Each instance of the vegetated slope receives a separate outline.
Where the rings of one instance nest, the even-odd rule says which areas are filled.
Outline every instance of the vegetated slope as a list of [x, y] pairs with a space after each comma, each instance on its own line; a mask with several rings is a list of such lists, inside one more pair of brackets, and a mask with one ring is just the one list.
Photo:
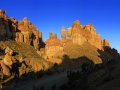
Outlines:
[[19, 43], [15, 41], [10, 40], [8, 41], [0, 41], [0, 48], [3, 49], [8, 46], [9, 47], [16, 53], [16, 56], [23, 55], [23, 57], [30, 58], [37, 58], [41, 59], [41, 58], [37, 53], [35, 49], [31, 46], [24, 43], [20, 43], [19, 41]]
[[19, 60], [24, 60], [28, 66], [31, 66], [32, 70], [35, 72], [46, 69], [50, 68], [49, 67], [49, 65], [50, 63], [46, 61], [39, 56], [34, 48], [35, 47], [33, 47], [30, 45], [24, 43], [20, 43], [19, 41], [19, 43], [15, 41], [9, 40], [7, 41], [0, 41], [0, 46], [1, 52], [0, 59], [3, 59], [5, 55], [4, 49], [7, 47], [11, 48], [14, 52], [13, 57], [14, 59], [20, 61], [18, 62], [22, 62]]
[[[74, 59], [75, 60], [77, 58], [84, 57], [88, 59], [89, 60], [91, 60], [94, 64], [104, 62], [104, 60], [107, 60], [111, 58], [112, 56], [100, 50], [88, 43], [84, 43], [83, 45], [79, 45], [73, 44], [68, 43], [65, 47], [66, 56], [67, 55], [68, 55], [70, 59]], [[85, 58], [81, 58], [83, 59]]]

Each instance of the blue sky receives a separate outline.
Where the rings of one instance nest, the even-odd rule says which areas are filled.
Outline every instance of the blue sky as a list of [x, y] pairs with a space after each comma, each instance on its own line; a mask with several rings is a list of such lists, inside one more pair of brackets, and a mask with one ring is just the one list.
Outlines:
[[61, 27], [64, 26], [67, 28], [71, 26], [72, 22], [73, 22], [76, 20], [80, 20], [81, 24], [83, 25], [91, 23], [93, 24], [97, 31], [101, 36], [103, 38], [104, 38], [108, 39], [112, 47], [117, 49], [120, 53], [120, 0], [0, 0], [0, 9], [3, 9], [7, 11], [7, 15], [16, 19], [19, 20], [23, 19], [24, 17], [28, 17], [28, 18], [43, 34], [43, 39], [46, 40], [49, 36], [49, 32], [57, 33], [60, 39]]

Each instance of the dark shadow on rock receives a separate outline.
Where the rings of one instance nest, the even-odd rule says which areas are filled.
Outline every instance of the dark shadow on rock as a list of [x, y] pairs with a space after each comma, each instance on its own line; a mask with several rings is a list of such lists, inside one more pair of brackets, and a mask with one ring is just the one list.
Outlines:
[[[63, 55], [62, 62], [60, 65], [56, 64], [49, 68], [49, 70], [43, 70], [36, 72], [32, 71], [30, 67], [24, 62], [21, 62], [25, 64], [27, 70], [29, 71], [20, 76], [18, 71], [22, 64], [18, 62], [17, 62], [12, 66], [14, 67], [12, 72], [15, 72], [13, 73], [18, 74], [18, 77], [16, 77], [8, 83], [12, 82], [21, 81], [22, 81], [31, 80], [39, 79], [45, 75], [47, 75], [52, 76], [57, 70], [55, 69], [61, 68], [58, 70], [62, 70], [59, 72], [66, 72], [67, 74], [68, 79], [69, 77], [69, 82], [66, 84], [60, 87], [60, 90], [95, 90], [96, 87], [106, 82], [109, 82], [111, 78], [108, 66], [106, 63], [97, 64], [95, 65], [92, 60], [91, 60], [85, 56], [80, 57], [76, 58], [71, 58], [67, 55]], [[100, 50], [98, 50], [99, 56], [103, 61], [104, 62], [108, 62], [110, 58], [109, 57], [109, 55], [112, 56], [107, 52]], [[107, 54], [108, 56], [106, 56]]]
[[103, 50], [98, 50], [100, 49], [97, 50], [100, 55], [99, 56], [103, 62], [104, 63], [106, 63], [110, 61], [117, 60], [118, 60], [118, 59], [120, 56], [117, 50], [113, 48], [109, 47], [106, 46], [106, 48], [105, 46]]
[[114, 48], [109, 47], [105, 46], [104, 48], [104, 52], [105, 52], [113, 56], [119, 56], [119, 55], [118, 51]]
[[[1, 25], [2, 30], [0, 30], [0, 41], [7, 41], [11, 40], [15, 41], [16, 39], [16, 33], [21, 33], [21, 30], [18, 29], [18, 22], [13, 19], [15, 18], [10, 18], [4, 19], [6, 18], [0, 18], [0, 20], [2, 27]], [[34, 44], [33, 40], [37, 39], [36, 38], [35, 34], [30, 32], [31, 33], [30, 37], [29, 41], [30, 39], [30, 45], [33, 46], [34, 46]], [[41, 48], [45, 47], [45, 43], [43, 42], [42, 38], [38, 38], [39, 40], [38, 39], [39, 45], [38, 46], [38, 50]]]
[[0, 48], [0, 56], [5, 55], [5, 50], [4, 50]]
[[86, 64], [90, 65], [90, 64], [93, 65], [94, 65], [93, 61], [91, 60], [85, 56], [80, 57], [76, 58], [69, 58], [69, 56], [67, 55], [63, 55], [63, 59], [61, 65], [60, 63], [60, 67], [62, 67], [68, 70], [73, 69], [73, 70], [77, 70], [78, 69], [79, 70], [82, 66], [84, 64], [88, 65]]
[[[77, 70], [77, 72], [72, 70], [72, 69], [69, 71], [68, 72], [69, 83], [68, 84], [64, 84], [64, 85], [60, 87], [60, 90], [96, 90], [99, 86], [111, 81], [115, 78], [116, 78], [115, 75], [113, 79], [112, 73], [114, 72], [114, 70], [120, 68], [115, 66], [120, 63], [120, 57], [117, 51], [117, 50], [109, 48], [110, 47], [104, 47], [104, 50], [99, 50], [99, 49], [97, 50], [99, 54], [99, 56], [101, 59], [103, 63], [99, 64], [94, 64], [90, 59], [85, 56], [74, 59], [70, 59], [69, 56], [65, 55], [63, 59], [63, 63], [60, 65], [65, 67], [68, 63], [68, 61], [70, 64], [68, 65], [70, 66], [78, 64], [81, 66], [82, 71]], [[69, 62], [70, 61], [72, 61], [72, 63]], [[75, 63], [76, 62], [78, 63]]]
[[0, 40], [3, 41], [11, 39], [15, 39], [15, 35], [16, 27], [14, 27], [14, 25], [18, 26], [14, 23], [13, 22], [11, 19], [8, 19], [0, 18], [0, 22], [3, 23], [1, 25], [5, 26], [2, 28], [4, 31], [4, 33], [2, 33], [0, 32], [1, 33], [0, 36]]
[[18, 52], [14, 52], [12, 56], [14, 56], [18, 55]]

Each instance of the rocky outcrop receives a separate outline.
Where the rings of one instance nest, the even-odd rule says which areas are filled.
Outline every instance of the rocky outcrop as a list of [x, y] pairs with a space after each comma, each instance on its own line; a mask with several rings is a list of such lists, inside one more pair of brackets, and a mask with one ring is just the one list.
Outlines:
[[11, 75], [10, 68], [12, 69], [13, 59], [12, 57], [13, 51], [11, 48], [7, 47], [5, 50], [5, 54], [7, 55], [5, 55], [3, 60], [1, 62], [0, 60], [0, 65], [2, 69], [3, 74], [7, 76], [10, 76]]
[[15, 33], [17, 25], [16, 26], [17, 21], [13, 18], [11, 18], [7, 17], [6, 12], [4, 10], [0, 10], [0, 40], [12, 39], [15, 38]]
[[67, 34], [66, 31], [65, 27], [62, 27], [61, 35], [62, 39], [63, 42], [67, 40], [66, 35]]
[[[62, 27], [61, 34], [61, 40], [57, 38], [57, 35], [55, 34], [50, 33], [49, 39], [45, 41], [45, 44], [42, 40], [42, 33], [38, 31], [36, 27], [27, 19], [29, 18], [24, 18], [23, 20], [17, 21], [13, 18], [7, 16], [5, 11], [4, 10], [0, 10], [0, 40], [10, 40], [8, 39], [14, 40], [19, 43], [25, 43], [32, 46], [36, 49], [37, 53], [46, 58], [56, 57], [63, 56], [61, 55], [65, 54], [64, 47], [68, 47], [65, 45], [69, 45], [70, 43], [78, 45], [84, 45], [86, 42], [97, 48], [97, 49], [104, 50], [104, 47], [110, 47], [110, 45], [108, 41], [107, 40], [103, 40], [100, 36], [96, 31], [92, 24], [84, 25], [86, 26], [81, 25], [80, 21], [78, 20], [77, 20], [71, 24], [73, 25], [67, 29], [69, 30], [64, 29], [66, 28], [64, 27]], [[6, 54], [5, 59], [6, 57], [5, 62], [10, 59], [6, 59], [11, 57], [10, 56], [9, 54]]]
[[35, 47], [35, 49], [39, 50], [41, 45], [39, 45], [43, 42], [42, 39], [42, 33], [38, 31], [34, 25], [26, 18], [22, 19], [24, 20], [18, 21], [17, 21], [13, 18], [11, 18], [7, 17], [6, 12], [4, 10], [0, 10], [0, 40], [6, 40], [10, 39], [14, 40], [18, 42], [23, 42], [29, 45], [31, 45]]
[[18, 22], [18, 30], [21, 32], [17, 32], [16, 35], [16, 41], [20, 42], [18, 41], [23, 42], [27, 44], [32, 45], [36, 48], [34, 49], [39, 49], [40, 45], [41, 41], [42, 42], [41, 38], [42, 40], [42, 33], [38, 31], [34, 25], [26, 18], [24, 18], [24, 19]]
[[5, 53], [11, 55], [12, 57], [13, 53], [13, 50], [11, 48], [7, 47], [6, 46]]
[[8, 47], [5, 49], [5, 52], [6, 54], [3, 60], [4, 64], [8, 66], [10, 69], [13, 63], [13, 57], [12, 59], [13, 50]]
[[102, 39], [99, 34], [98, 35], [95, 29], [92, 24], [89, 24], [84, 26], [80, 25], [80, 21], [76, 20], [78, 21], [75, 21], [72, 25], [72, 27], [68, 28], [67, 35], [68, 33], [67, 37], [68, 35], [67, 39], [69, 40], [74, 44], [82, 45], [83, 43], [87, 42], [101, 50], [103, 50], [103, 47], [106, 46], [110, 46], [109, 42], [106, 40], [102, 40]]
[[49, 38], [50, 37], [47, 41], [46, 39], [45, 45], [46, 43], [45, 50], [46, 58], [51, 58], [59, 56], [59, 52], [60, 53], [60, 55], [63, 50], [62, 44], [60, 39], [58, 39], [56, 34], [54, 34], [50, 33], [49, 36], [50, 34]]
[[108, 47], [110, 47], [109, 41], [105, 39], [103, 41], [103, 46]]
[[61, 55], [64, 53], [65, 53], [64, 48], [64, 47], [68, 47], [65, 45], [70, 45], [71, 43], [74, 44], [79, 45], [83, 45], [85, 43], [87, 44], [88, 43], [92, 45], [98, 49], [103, 50], [104, 50], [104, 47], [110, 47], [110, 45], [108, 41], [107, 40], [103, 40], [100, 36], [96, 31], [92, 24], [90, 24], [83, 26], [79, 23], [81, 22], [77, 20], [78, 21], [73, 22], [72, 27], [69, 27], [67, 31], [64, 26], [63, 28], [62, 26], [61, 35], [61, 40], [57, 39], [57, 35], [55, 34], [50, 33], [49, 36], [50, 34], [50, 38], [47, 40], [46, 41], [45, 52], [47, 53], [45, 53], [47, 57], [56, 57], [59, 51], [59, 53], [63, 53]]
[[0, 63], [2, 69], [2, 73], [7, 76], [10, 76], [11, 74], [9, 69], [1, 60]]
[[5, 10], [0, 10], [0, 18], [6, 18], [7, 17], [6, 14]]

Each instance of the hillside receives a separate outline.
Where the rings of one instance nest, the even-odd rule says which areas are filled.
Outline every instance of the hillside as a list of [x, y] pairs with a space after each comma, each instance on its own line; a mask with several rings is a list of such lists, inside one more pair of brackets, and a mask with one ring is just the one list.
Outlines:
[[[85, 44], [81, 45], [70, 44], [65, 47], [65, 51], [68, 56], [70, 56], [70, 58], [77, 59], [75, 58], [85, 57], [92, 61], [94, 62], [92, 63], [99, 64], [97, 63], [102, 63], [103, 61], [104, 60], [100, 57], [101, 55], [102, 54], [98, 51], [100, 50], [88, 43], [83, 43]], [[104, 53], [105, 54], [104, 58], [107, 57], [105, 58], [110, 58], [110, 55], [108, 55]]]

